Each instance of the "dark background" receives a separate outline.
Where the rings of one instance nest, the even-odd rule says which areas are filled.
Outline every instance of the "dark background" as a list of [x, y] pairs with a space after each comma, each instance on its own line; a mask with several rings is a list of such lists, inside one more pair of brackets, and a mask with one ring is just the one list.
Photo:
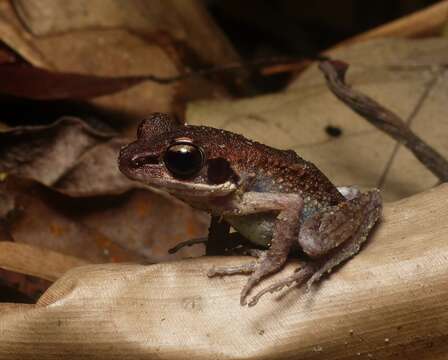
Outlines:
[[341, 0], [207, 0], [206, 3], [211, 14], [243, 58], [249, 59], [261, 56], [277, 55], [300, 56], [310, 56], [343, 40], [438, 2], [434, 0], [383, 0], [377, 1]]

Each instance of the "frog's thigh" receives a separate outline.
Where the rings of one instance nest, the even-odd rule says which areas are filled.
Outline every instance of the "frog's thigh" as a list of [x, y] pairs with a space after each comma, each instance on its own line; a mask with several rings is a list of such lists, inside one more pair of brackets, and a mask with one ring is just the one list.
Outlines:
[[[247, 192], [233, 202], [231, 210], [226, 211], [226, 215], [238, 215], [236, 216], [254, 214], [263, 212], [276, 211], [282, 211], [291, 208], [302, 208], [303, 204], [303, 200], [300, 195], [292, 193], [271, 193], [251, 192]], [[297, 213], [297, 217], [299, 217], [300, 213]]]
[[362, 211], [364, 215], [363, 219], [360, 225], [352, 235], [352, 236], [321, 260], [319, 270], [315, 272], [307, 282], [307, 286], [308, 288], [315, 282], [319, 280], [322, 275], [331, 271], [334, 267], [358, 253], [362, 244], [366, 239], [372, 227], [378, 219], [381, 213], [382, 201], [378, 190], [375, 190], [362, 195], [359, 201], [364, 204]]
[[[356, 235], [361, 226], [371, 228], [376, 221], [379, 215], [381, 207], [381, 198], [377, 189], [361, 194], [356, 198], [346, 201], [317, 213], [307, 219], [302, 226], [299, 235], [299, 243], [304, 252], [313, 257], [319, 257], [327, 253], [349, 239]], [[361, 243], [366, 239], [360, 239], [357, 240]], [[376, 216], [371, 217], [372, 211]]]

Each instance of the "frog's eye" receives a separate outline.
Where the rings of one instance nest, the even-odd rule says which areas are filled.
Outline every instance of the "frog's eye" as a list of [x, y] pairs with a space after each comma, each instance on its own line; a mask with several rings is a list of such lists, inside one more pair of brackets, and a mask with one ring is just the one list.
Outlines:
[[204, 161], [204, 156], [202, 151], [196, 146], [190, 143], [179, 143], [170, 146], [166, 151], [163, 158], [164, 163], [167, 168], [175, 177], [182, 178], [188, 178], [197, 174], [202, 168]]

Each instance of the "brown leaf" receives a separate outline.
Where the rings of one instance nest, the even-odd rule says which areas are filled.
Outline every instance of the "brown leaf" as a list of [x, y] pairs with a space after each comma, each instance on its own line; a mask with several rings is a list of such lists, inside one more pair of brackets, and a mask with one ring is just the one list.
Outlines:
[[84, 152], [60, 178], [53, 184], [53, 188], [63, 193], [73, 196], [93, 196], [107, 194], [119, 194], [133, 188], [143, 187], [141, 184], [131, 181], [120, 173], [117, 167], [117, 154], [122, 146], [129, 143], [130, 139], [114, 138], [106, 142], [99, 144]]
[[29, 244], [44, 249], [49, 249], [67, 255], [78, 257], [90, 262], [109, 262], [111, 257], [122, 261], [137, 260], [142, 260], [137, 254], [128, 253], [121, 248], [113, 244], [107, 244], [102, 234], [75, 221], [69, 217], [64, 215], [63, 210], [74, 205], [67, 203], [69, 199], [31, 181], [26, 181], [10, 176], [0, 186], [0, 192], [14, 199], [14, 216], [10, 216], [4, 220], [11, 236], [16, 242]]
[[0, 42], [0, 65], [6, 64], [8, 63], [12, 63], [16, 62], [17, 59], [16, 55]]
[[35, 303], [44, 292], [48, 289], [52, 282], [46, 280], [16, 272], [4, 270], [0, 267], [0, 302], [9, 302], [30, 304]]
[[186, 205], [165, 196], [159, 195], [146, 190], [134, 190], [118, 196], [100, 196], [84, 198], [72, 198], [53, 191], [31, 181], [26, 181], [10, 176], [0, 186], [0, 194], [6, 194], [13, 199], [14, 209], [14, 216], [9, 216], [4, 220], [14, 241], [52, 250], [64, 254], [77, 257], [93, 263], [130, 261], [139, 262], [156, 262], [190, 256], [199, 255], [204, 249], [200, 246], [184, 249], [179, 254], [169, 255], [167, 250], [177, 243], [187, 239], [205, 236], [209, 219], [205, 214], [194, 211]]
[[[11, 230], [11, 236], [15, 241], [30, 244], [94, 262], [126, 261], [153, 262], [200, 254], [203, 247], [189, 248], [174, 256], [168, 254], [168, 249], [184, 240], [204, 236], [206, 232], [208, 217], [192, 210], [187, 206], [167, 197], [144, 190], [125, 191], [143, 186], [129, 180], [118, 171], [117, 162], [118, 149], [129, 140], [112, 137], [111, 133], [100, 132], [87, 126], [80, 119], [66, 118], [48, 126], [15, 128], [0, 134], [0, 172], [10, 174], [0, 189], [0, 197], [4, 197], [0, 210]], [[16, 177], [32, 179], [56, 190], [61, 194], [29, 181], [20, 181]], [[60, 194], [82, 197], [78, 200]], [[122, 193], [120, 196], [109, 196]], [[16, 216], [6, 216], [12, 213]]]
[[0, 64], [0, 94], [12, 95], [18, 97], [42, 100], [71, 99], [91, 98], [114, 93], [128, 88], [144, 81], [148, 77], [142, 76], [116, 77], [104, 77], [71, 73], [53, 72], [23, 64], [7, 64]]
[[[363, 250], [307, 294], [294, 287], [279, 296], [266, 296], [256, 307], [249, 309], [239, 305], [239, 293], [247, 280], [247, 275], [210, 279], [205, 274], [211, 266], [237, 265], [250, 260], [242, 257], [210, 257], [148, 266], [134, 265], [94, 265], [73, 269], [51, 287], [34, 306], [0, 309], [0, 358], [14, 360], [34, 357], [42, 360], [59, 359], [61, 354], [76, 354], [77, 358], [102, 359], [140, 359], [152, 358], [175, 359], [209, 359], [218, 356], [224, 359], [357, 359], [361, 356], [378, 359], [442, 359], [448, 351], [448, 288], [446, 284], [448, 245], [447, 224], [439, 220], [448, 217], [448, 186], [444, 185], [425, 193], [385, 206], [384, 218]], [[298, 263], [290, 262], [284, 271], [261, 283], [265, 286], [293, 272]]]
[[110, 0], [106, 2], [99, 0], [66, 0], [63, 5], [57, 0], [15, 0], [14, 5], [16, 15], [35, 36], [39, 39], [63, 33], [85, 30], [90, 28], [115, 29], [119, 28], [130, 29], [146, 34], [164, 33], [173, 36], [177, 42], [185, 42], [187, 46], [197, 53], [200, 58], [209, 63], [229, 62], [237, 59], [236, 53], [232, 46], [207, 12], [203, 3], [195, 1], [190, 2], [181, 0], [170, 2], [159, 2], [135, 0], [129, 0], [125, 2], [118, 0]]
[[[16, 206], [15, 205], [15, 200], [13, 196], [11, 194], [5, 193], [0, 192], [0, 219], [4, 219], [8, 217], [14, 210]], [[1, 231], [1, 228], [0, 230], [0, 241], [4, 241], [4, 236]]]
[[[63, 6], [55, 0], [0, 2], [0, 38], [25, 59], [34, 65], [48, 70], [110, 78], [115, 77], [131, 78], [142, 75], [155, 75], [161, 78], [176, 76], [187, 70], [209, 65], [238, 61], [238, 56], [206, 11], [202, 2], [152, 2], [136, 0], [128, 1], [65, 1]], [[146, 81], [116, 93], [95, 98], [88, 103], [107, 112], [121, 114], [117, 117], [123, 128], [130, 129], [128, 134], [134, 134], [137, 121], [155, 111], [169, 112], [183, 110], [186, 98], [212, 97], [221, 96], [226, 93], [222, 86], [204, 79], [199, 87], [193, 82], [179, 86], [175, 83], [166, 85], [150, 81]], [[89, 83], [85, 88], [79, 87], [77, 93], [83, 96], [89, 92]], [[186, 47], [193, 56], [184, 57]], [[33, 96], [40, 95], [33, 92]]]
[[17, 127], [0, 133], [0, 172], [7, 173], [21, 177], [32, 179], [71, 195], [80, 196], [114, 193], [122, 192], [134, 186], [118, 170], [116, 158], [120, 147], [124, 140], [113, 139], [114, 133], [100, 132], [89, 127], [78, 118], [63, 118], [53, 124], [44, 126], [32, 126]]

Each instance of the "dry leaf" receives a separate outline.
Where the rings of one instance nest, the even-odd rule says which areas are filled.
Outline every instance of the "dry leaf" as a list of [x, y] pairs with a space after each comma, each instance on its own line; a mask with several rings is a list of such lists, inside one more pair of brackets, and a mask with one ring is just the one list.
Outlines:
[[[92, 129], [77, 118], [64, 118], [49, 126], [19, 127], [0, 133], [0, 172], [16, 176], [7, 179], [0, 189], [0, 198], [5, 199], [0, 206], [0, 219], [5, 218], [10, 229], [10, 235], [17, 242], [30, 244], [81, 258], [91, 262], [129, 261], [144, 262], [154, 262], [201, 254], [204, 249], [200, 246], [185, 249], [176, 255], [168, 255], [168, 249], [187, 239], [205, 236], [209, 217], [169, 197], [144, 190], [131, 190], [143, 186], [129, 180], [119, 172], [117, 165], [117, 155], [120, 147], [130, 140], [113, 137], [114, 133], [107, 133]], [[29, 181], [18, 181], [17, 177], [35, 180], [70, 197], [59, 194]], [[83, 197], [78, 200], [69, 198], [74, 196]], [[122, 194], [115, 197], [110, 194]], [[15, 216], [8, 216], [14, 212]]]
[[0, 307], [2, 303], [7, 303], [11, 302], [25, 304], [34, 304], [46, 290], [53, 284], [49, 281], [20, 273], [4, 270], [0, 266]]
[[83, 265], [88, 264], [87, 262], [75, 257], [65, 255], [33, 246], [11, 242], [0, 241], [0, 268], [18, 273], [30, 275], [51, 281], [54, 281], [59, 278], [65, 273], [72, 268]]
[[[0, 192], [0, 219], [4, 219], [8, 217], [14, 210], [15, 208], [15, 200], [13, 196], [11, 194]], [[0, 241], [4, 241], [3, 236], [3, 235], [0, 230]], [[6, 174], [5, 177], [6, 179]]]
[[[286, 92], [235, 101], [204, 101], [190, 104], [187, 114], [188, 123], [203, 124], [235, 131], [275, 147], [293, 149], [306, 159], [313, 162], [336, 183], [341, 185], [356, 184], [366, 187], [382, 186], [385, 200], [397, 199], [428, 189], [436, 184], [436, 178], [405, 149], [397, 147], [395, 142], [386, 135], [377, 130], [337, 100], [327, 87], [323, 76], [315, 66], [306, 71]], [[441, 153], [448, 157], [448, 144], [445, 140], [448, 134], [446, 99], [446, 69], [436, 66], [445, 64], [448, 51], [448, 43], [442, 38], [418, 40], [380, 39], [335, 50], [332, 54], [333, 58], [342, 60], [350, 64], [347, 82], [376, 100], [410, 122], [413, 130]], [[341, 129], [342, 136], [331, 136], [331, 128]]]
[[123, 77], [103, 77], [70, 73], [54, 72], [22, 64], [2, 64], [0, 67], [0, 94], [13, 95], [13, 96], [41, 100], [72, 99], [88, 98], [111, 94], [138, 84], [144, 81], [147, 78], [143, 76]]
[[40, 37], [68, 32], [72, 30], [78, 31], [87, 28], [100, 27], [104, 29], [119, 28], [131, 29], [149, 33], [165, 32], [173, 34], [177, 41], [184, 42], [202, 57], [206, 62], [213, 63], [228, 62], [236, 59], [236, 54], [231, 45], [206, 12], [203, 4], [199, 1], [192, 1], [186, 2], [182, 0], [159, 2], [144, 0], [129, 0], [125, 2], [118, 0], [110, 0], [106, 3], [101, 0], [66, 0], [63, 7], [58, 0], [13, 0], [14, 6], [20, 19], [25, 23], [32, 33]]
[[[172, 359], [208, 359], [216, 357], [223, 359], [358, 359], [362, 356], [379, 359], [443, 359], [448, 351], [448, 289], [446, 285], [448, 249], [447, 224], [438, 219], [448, 217], [448, 186], [444, 185], [433, 190], [386, 206], [383, 220], [364, 249], [308, 294], [294, 288], [280, 296], [266, 296], [256, 307], [248, 309], [239, 305], [239, 293], [247, 277], [240, 275], [224, 278], [208, 279], [205, 274], [211, 266], [237, 264], [248, 259], [236, 257], [210, 257], [148, 266], [132, 265], [103, 265], [82, 267], [72, 270], [59, 280], [45, 293], [34, 307], [15, 308], [8, 305], [0, 307], [0, 359], [21, 359], [25, 358], [58, 359], [63, 355], [73, 358], [106, 359], [138, 359], [149, 358]], [[263, 287], [293, 270], [298, 265], [292, 263], [281, 273], [263, 282]]]
[[10, 50], [5, 47], [0, 43], [0, 65], [13, 63], [16, 62], [16, 56]]
[[[164, 77], [174, 76], [187, 69], [238, 60], [236, 53], [205, 11], [202, 3], [198, 1], [157, 2], [142, 0], [123, 1], [111, 0], [106, 2], [99, 0], [64, 0], [64, 6], [57, 0], [41, 0], [21, 1], [14, 0], [0, 2], [0, 39], [32, 64], [49, 70], [105, 77], [127, 77], [149, 75]], [[170, 111], [181, 108], [186, 97], [191, 98], [196, 96], [221, 96], [226, 93], [222, 86], [206, 81], [188, 83], [185, 87], [174, 84], [164, 85], [149, 81], [145, 82], [115, 94], [97, 98], [90, 103], [103, 109], [119, 113], [122, 124], [131, 128], [129, 134], [133, 133], [136, 121], [155, 111]]]
[[[21, 177], [33, 179], [58, 190], [73, 195], [93, 195], [122, 192], [132, 187], [131, 183], [118, 171], [116, 160], [119, 147], [126, 141], [112, 140], [114, 133], [107, 133], [92, 129], [79, 119], [66, 117], [52, 124], [44, 126], [26, 126], [13, 128], [0, 133], [0, 172], [11, 174]], [[92, 166], [96, 168], [96, 173], [92, 170]]]
[[208, 224], [208, 216], [193, 210], [186, 205], [165, 196], [145, 190], [134, 190], [118, 196], [100, 196], [75, 199], [61, 194], [33, 182], [22, 180], [9, 176], [4, 183], [0, 183], [0, 194], [7, 194], [15, 209], [8, 208], [14, 215], [5, 218], [11, 236], [16, 242], [29, 244], [80, 258], [92, 263], [129, 261], [140, 262], [155, 262], [202, 254], [203, 250], [201, 246], [185, 249], [174, 255], [168, 255], [168, 249], [185, 239], [205, 236]]

